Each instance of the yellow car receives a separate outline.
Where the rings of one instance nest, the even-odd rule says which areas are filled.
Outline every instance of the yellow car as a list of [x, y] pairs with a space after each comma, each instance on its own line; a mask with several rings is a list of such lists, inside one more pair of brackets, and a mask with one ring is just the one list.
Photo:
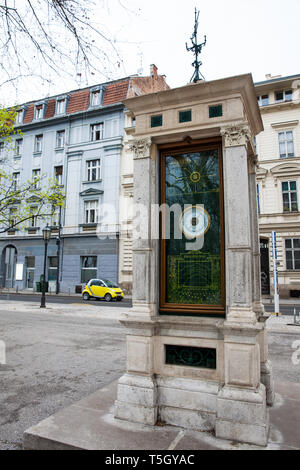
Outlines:
[[104, 300], [108, 302], [114, 300], [118, 301], [122, 301], [124, 297], [123, 291], [119, 288], [117, 284], [107, 280], [97, 279], [91, 279], [85, 286], [82, 292], [82, 298], [87, 301], [92, 298]]

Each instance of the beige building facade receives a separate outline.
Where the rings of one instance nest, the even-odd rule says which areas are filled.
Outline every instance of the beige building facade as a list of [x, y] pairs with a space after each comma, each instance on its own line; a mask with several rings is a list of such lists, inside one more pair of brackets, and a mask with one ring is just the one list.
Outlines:
[[274, 230], [277, 235], [278, 285], [280, 297], [284, 298], [300, 296], [300, 163], [300, 75], [288, 77], [276, 77], [266, 76], [266, 81], [257, 83], [255, 87], [265, 130], [256, 137], [256, 148], [259, 164], [257, 171], [257, 192], [259, 217], [262, 275], [262, 292], [264, 296], [272, 295], [274, 291], [273, 282], [272, 241], [271, 235]]

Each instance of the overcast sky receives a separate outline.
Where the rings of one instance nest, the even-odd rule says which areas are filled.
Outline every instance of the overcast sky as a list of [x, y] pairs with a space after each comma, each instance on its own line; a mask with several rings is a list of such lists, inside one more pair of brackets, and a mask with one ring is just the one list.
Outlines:
[[[168, 84], [172, 87], [183, 86], [189, 82], [193, 73], [193, 54], [186, 51], [185, 44], [192, 35], [194, 23], [194, 11], [195, 5], [200, 11], [199, 39], [203, 40], [203, 35], [207, 34], [207, 44], [201, 57], [203, 64], [201, 70], [206, 80], [210, 80], [252, 72], [255, 81], [264, 80], [267, 73], [275, 75], [292, 75], [300, 73], [299, 53], [300, 33], [299, 23], [300, 15], [300, 0], [139, 0], [95, 0], [97, 6], [94, 18], [107, 33], [115, 37], [123, 62], [118, 71], [112, 78], [118, 78], [139, 72], [142, 66], [144, 74], [148, 74], [150, 64], [155, 63], [159, 69], [159, 73], [166, 75]], [[28, 84], [18, 93], [17, 102], [23, 102], [85, 86], [86, 82], [79, 83], [74, 72], [74, 80], [56, 80], [56, 84], [48, 85]], [[103, 77], [95, 75], [88, 84], [100, 83], [104, 81]], [[120, 1], [129, 11], [120, 8]], [[7, 97], [11, 101], [17, 98], [12, 95]]]

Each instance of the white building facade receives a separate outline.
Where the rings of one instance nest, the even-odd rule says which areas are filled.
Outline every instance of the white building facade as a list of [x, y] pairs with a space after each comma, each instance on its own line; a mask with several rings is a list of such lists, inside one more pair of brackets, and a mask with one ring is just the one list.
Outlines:
[[257, 190], [259, 217], [261, 250], [262, 292], [265, 296], [272, 294], [274, 290], [273, 283], [272, 243], [271, 233], [275, 230], [277, 237], [278, 279], [279, 295], [283, 298], [296, 297], [300, 296], [300, 139], [300, 75], [286, 77], [276, 77], [266, 76], [267, 80], [256, 84], [256, 90], [264, 126], [264, 131], [257, 136], [256, 143], [259, 164], [257, 172]]

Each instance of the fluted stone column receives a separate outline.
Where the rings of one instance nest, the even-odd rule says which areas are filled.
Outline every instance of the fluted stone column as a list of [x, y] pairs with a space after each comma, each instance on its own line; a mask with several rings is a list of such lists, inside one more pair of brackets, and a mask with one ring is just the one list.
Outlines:
[[249, 185], [253, 186], [253, 178], [249, 183], [248, 147], [251, 137], [248, 125], [238, 124], [220, 130], [223, 137], [224, 196], [225, 214], [225, 237], [227, 312], [226, 321], [219, 327], [224, 336], [225, 366], [225, 382], [219, 393], [217, 403], [216, 436], [222, 438], [242, 441], [260, 445], [266, 445], [268, 437], [269, 428], [265, 386], [261, 382], [260, 349], [259, 338], [264, 328], [264, 324], [259, 322], [257, 313], [254, 307], [260, 299], [257, 287], [257, 262], [253, 256], [257, 251], [254, 233], [257, 229], [252, 226], [259, 223], [253, 209], [253, 188], [249, 190]]
[[155, 157], [151, 153], [151, 137], [143, 139], [137, 139], [131, 142], [129, 149], [133, 152], [134, 162], [134, 199], [135, 211], [133, 225], [133, 308], [122, 322], [127, 328], [127, 359], [126, 374], [119, 380], [117, 401], [115, 403], [115, 417], [119, 419], [151, 425], [156, 424], [158, 411], [157, 398], [157, 385], [154, 376], [154, 337], [156, 333], [156, 326], [155, 322], [157, 294], [157, 262], [156, 247], [157, 241], [151, 239], [152, 225], [151, 210], [152, 204], [156, 202], [156, 186]]

